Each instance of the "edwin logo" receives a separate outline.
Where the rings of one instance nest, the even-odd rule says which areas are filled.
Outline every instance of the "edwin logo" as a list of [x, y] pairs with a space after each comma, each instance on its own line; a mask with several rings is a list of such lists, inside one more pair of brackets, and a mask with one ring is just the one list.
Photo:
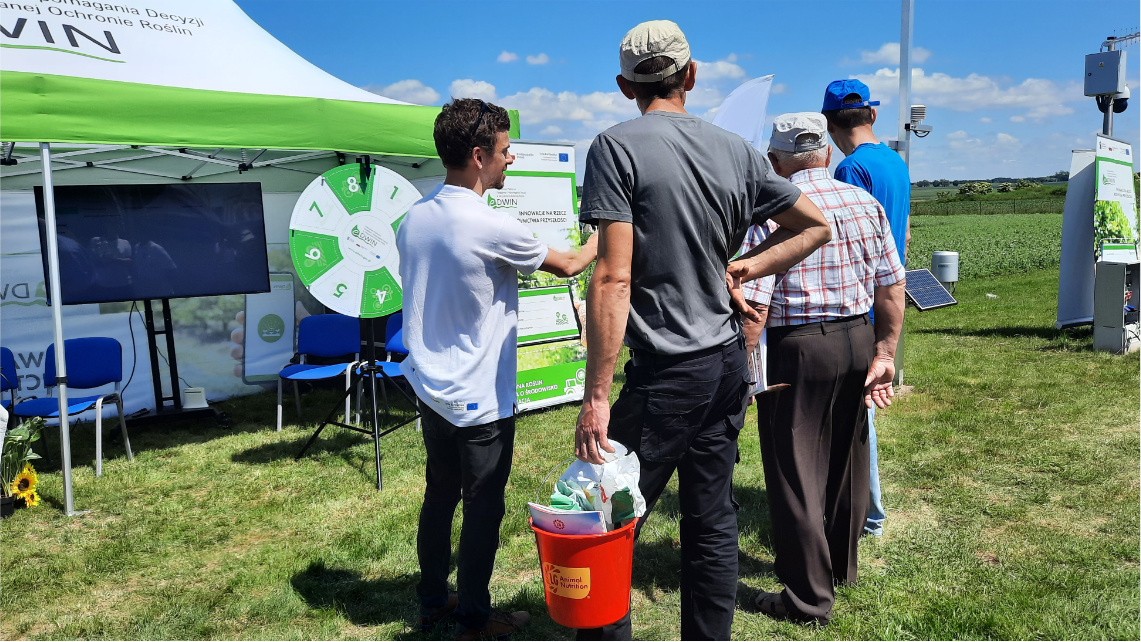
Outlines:
[[519, 198], [498, 198], [488, 193], [487, 200], [488, 206], [494, 209], [509, 207], [518, 207]]
[[371, 247], [376, 247], [381, 241], [380, 237], [367, 226], [355, 225], [351, 231], [352, 236], [367, 244]]

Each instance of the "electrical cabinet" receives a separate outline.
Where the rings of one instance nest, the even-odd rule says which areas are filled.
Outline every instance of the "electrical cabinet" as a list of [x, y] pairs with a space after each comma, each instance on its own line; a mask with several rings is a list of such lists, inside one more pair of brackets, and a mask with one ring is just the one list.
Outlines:
[[1095, 275], [1093, 348], [1120, 354], [1141, 348], [1138, 308], [1141, 303], [1139, 288], [1139, 278], [1141, 274], [1141, 265], [1137, 262], [1125, 263], [1097, 262]]
[[1119, 93], [1125, 90], [1126, 82], [1126, 51], [1117, 50], [1085, 55], [1085, 75], [1084, 92], [1086, 96], [1090, 96]]

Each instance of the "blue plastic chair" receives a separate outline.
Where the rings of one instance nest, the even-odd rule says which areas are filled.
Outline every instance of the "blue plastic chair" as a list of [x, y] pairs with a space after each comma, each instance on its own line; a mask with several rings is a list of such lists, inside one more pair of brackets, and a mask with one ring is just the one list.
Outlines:
[[[346, 391], [351, 384], [352, 371], [359, 362], [360, 340], [360, 327], [357, 319], [338, 314], [324, 314], [303, 318], [299, 325], [298, 336], [298, 351], [302, 363], [288, 366], [279, 372], [277, 395], [277, 410], [276, 431], [282, 430], [282, 413], [283, 381], [293, 381], [297, 415], [301, 416], [300, 392], [298, 382], [328, 379], [342, 375], [346, 378]], [[305, 362], [308, 356], [329, 358], [340, 356], [353, 353], [355, 359], [351, 362], [328, 365], [313, 365]], [[345, 423], [349, 422], [351, 399], [345, 398]]]
[[4, 347], [0, 347], [0, 396], [5, 392], [11, 391], [11, 401], [0, 399], [0, 404], [6, 409], [16, 406], [16, 392], [19, 387], [19, 383], [18, 376], [16, 372], [16, 364], [14, 354], [10, 349]]
[[[96, 415], [95, 435], [96, 441], [95, 469], [97, 478], [102, 475], [102, 409], [105, 402], [114, 402], [118, 411], [120, 428], [128, 460], [134, 459], [128, 436], [120, 389], [122, 378], [122, 346], [114, 338], [97, 337], [65, 340], [64, 345], [66, 354], [68, 399], [68, 416], [74, 416], [94, 408]], [[59, 417], [58, 398], [50, 397], [32, 398], [15, 404], [12, 415], [22, 418], [40, 417], [47, 419]], [[53, 343], [47, 349], [45, 356], [44, 387], [50, 389], [57, 387], [55, 347]], [[104, 386], [114, 383], [114, 392], [96, 395], [71, 397], [71, 393], [76, 390], [88, 390]]]

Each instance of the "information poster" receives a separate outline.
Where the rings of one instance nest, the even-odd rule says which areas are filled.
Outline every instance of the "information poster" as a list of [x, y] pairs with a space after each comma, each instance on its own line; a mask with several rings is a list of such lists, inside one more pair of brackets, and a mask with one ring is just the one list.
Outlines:
[[[584, 394], [586, 349], [582, 331], [585, 309], [584, 302], [590, 271], [574, 279], [560, 279], [542, 271], [520, 278], [518, 371], [517, 388], [519, 410], [525, 410], [581, 400]], [[529, 228], [540, 241], [555, 249], [564, 250], [582, 245], [579, 231], [574, 146], [569, 144], [520, 142], [513, 141], [510, 148], [516, 159], [508, 169], [504, 188], [484, 192], [489, 207], [509, 213]]]
[[1094, 256], [1101, 260], [1100, 254], [1104, 243], [1119, 246], [1123, 244], [1131, 245], [1136, 243], [1141, 234], [1138, 229], [1138, 216], [1134, 191], [1132, 150], [1129, 144], [1098, 135], [1095, 155], [1094, 224]]

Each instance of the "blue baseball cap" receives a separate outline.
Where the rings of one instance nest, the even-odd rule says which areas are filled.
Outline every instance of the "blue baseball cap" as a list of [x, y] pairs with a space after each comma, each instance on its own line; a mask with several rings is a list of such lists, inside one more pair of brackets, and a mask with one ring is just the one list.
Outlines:
[[[874, 106], [879, 105], [879, 101], [870, 101], [870, 91], [867, 85], [856, 79], [834, 80], [827, 87], [821, 111], [827, 111]], [[851, 94], [858, 94], [862, 102], [844, 104], [844, 99]]]

